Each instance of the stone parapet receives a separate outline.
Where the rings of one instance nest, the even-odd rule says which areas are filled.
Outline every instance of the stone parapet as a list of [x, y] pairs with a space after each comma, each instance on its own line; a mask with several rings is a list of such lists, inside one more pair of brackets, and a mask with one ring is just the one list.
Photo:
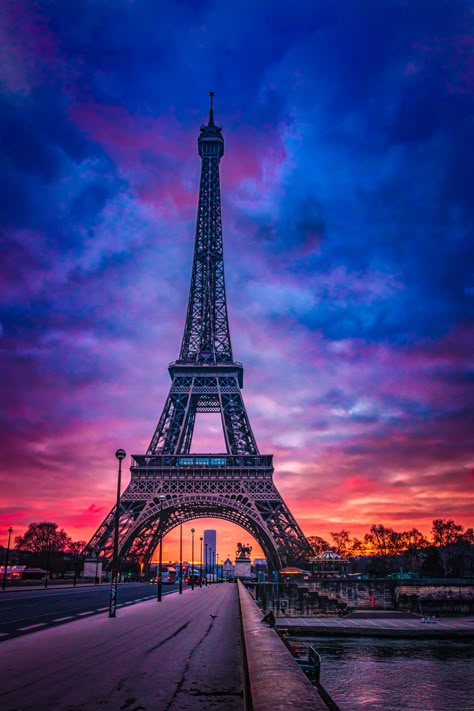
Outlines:
[[262, 612], [246, 589], [239, 580], [238, 584], [244, 643], [247, 664], [249, 689], [251, 698], [251, 708], [255, 711], [287, 711], [307, 709], [314, 711], [327, 711], [328, 707], [321, 698], [316, 688], [311, 684], [278, 635], [276, 631], [261, 622]]

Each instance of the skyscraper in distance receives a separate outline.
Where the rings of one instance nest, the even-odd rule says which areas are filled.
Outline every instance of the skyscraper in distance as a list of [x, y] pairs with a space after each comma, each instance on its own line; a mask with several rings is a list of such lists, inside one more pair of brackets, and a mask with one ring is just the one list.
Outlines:
[[204, 562], [208, 567], [210, 569], [209, 572], [215, 572], [216, 556], [216, 530], [204, 530], [203, 536], [204, 538], [204, 556], [207, 550], [207, 558]]

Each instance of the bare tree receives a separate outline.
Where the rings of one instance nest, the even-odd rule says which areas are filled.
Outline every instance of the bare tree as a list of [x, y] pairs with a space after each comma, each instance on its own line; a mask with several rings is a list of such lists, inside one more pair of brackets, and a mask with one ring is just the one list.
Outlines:
[[458, 544], [465, 541], [463, 526], [455, 523], [453, 519], [434, 519], [432, 526], [432, 533], [433, 543], [438, 547], [439, 561], [445, 577], [447, 577], [453, 572], [455, 560], [459, 553], [459, 548]]
[[87, 542], [83, 540], [75, 541], [71, 540], [66, 549], [66, 552], [72, 553], [78, 555], [82, 554]]
[[350, 531], [342, 530], [338, 532], [330, 532], [330, 534], [333, 539], [335, 543], [335, 547], [336, 551], [339, 555], [346, 556], [348, 553], [351, 547]]
[[434, 520], [432, 526], [432, 536], [434, 545], [439, 546], [447, 546], [458, 542], [462, 536], [464, 529], [462, 525], [455, 524], [454, 519], [443, 519], [439, 518]]
[[369, 545], [375, 555], [384, 556], [388, 556], [395, 555], [401, 551], [403, 546], [401, 538], [402, 534], [389, 527], [386, 527], [382, 524], [373, 524], [370, 529], [370, 532], [364, 536], [365, 543]]
[[31, 523], [23, 536], [17, 536], [15, 539], [15, 548], [38, 553], [47, 553], [65, 551], [69, 547], [72, 542], [68, 534], [62, 529], [58, 530], [58, 524], [50, 522], [43, 522], [39, 523]]
[[424, 558], [423, 552], [431, 545], [429, 541], [417, 528], [413, 528], [408, 531], [401, 532], [402, 555], [402, 559], [405, 567], [409, 570], [413, 572], [419, 573], [423, 564]]
[[34, 522], [29, 525], [27, 530], [23, 536], [17, 536], [15, 539], [15, 548], [38, 554], [40, 564], [46, 568], [47, 573], [45, 585], [47, 584], [47, 580], [52, 564], [54, 565], [54, 558], [58, 558], [55, 554], [67, 551], [72, 542], [70, 536], [62, 529], [58, 530], [58, 524], [51, 522], [42, 522], [38, 523]]
[[310, 544], [312, 548], [314, 555], [318, 555], [327, 550], [331, 547], [329, 543], [324, 539], [318, 536], [309, 536], [307, 540]]
[[350, 550], [349, 551], [349, 555], [354, 556], [358, 556], [365, 555], [366, 551], [366, 545], [360, 538], [354, 537], [351, 542]]

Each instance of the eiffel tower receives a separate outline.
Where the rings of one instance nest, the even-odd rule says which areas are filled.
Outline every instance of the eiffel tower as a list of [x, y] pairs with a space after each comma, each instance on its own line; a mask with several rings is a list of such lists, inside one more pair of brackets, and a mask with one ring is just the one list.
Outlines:
[[[225, 288], [219, 171], [219, 164], [224, 152], [223, 129], [214, 123], [213, 92], [210, 92], [209, 122], [199, 128], [198, 149], [202, 163], [193, 266], [187, 315], [179, 359], [169, 365], [171, 387], [159, 421], [146, 453], [132, 456], [131, 479], [120, 499], [119, 526], [119, 559], [130, 558], [148, 564], [160, 538], [184, 521], [200, 518], [219, 518], [239, 525], [258, 541], [271, 569], [278, 570], [286, 565], [300, 562], [312, 554], [311, 547], [273, 482], [272, 454], [260, 454], [242, 398], [243, 366], [233, 358], [228, 320]], [[197, 413], [220, 413], [226, 448], [223, 454], [191, 454], [190, 448]], [[115, 506], [93, 536], [84, 551], [112, 559]]]

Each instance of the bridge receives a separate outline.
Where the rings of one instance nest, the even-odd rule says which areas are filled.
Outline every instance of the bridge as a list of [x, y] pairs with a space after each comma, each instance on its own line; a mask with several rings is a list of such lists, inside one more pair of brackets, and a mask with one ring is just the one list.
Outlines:
[[261, 623], [262, 613], [241, 582], [216, 584], [166, 596], [159, 605], [155, 599], [119, 609], [116, 618], [109, 618], [106, 612], [22, 636], [0, 644], [0, 663], [3, 679], [0, 691], [0, 707], [6, 710], [59, 709], [63, 711], [170, 711], [224, 709], [228, 711], [287, 711], [291, 709], [328, 709], [326, 704], [295, 661], [275, 630]]

